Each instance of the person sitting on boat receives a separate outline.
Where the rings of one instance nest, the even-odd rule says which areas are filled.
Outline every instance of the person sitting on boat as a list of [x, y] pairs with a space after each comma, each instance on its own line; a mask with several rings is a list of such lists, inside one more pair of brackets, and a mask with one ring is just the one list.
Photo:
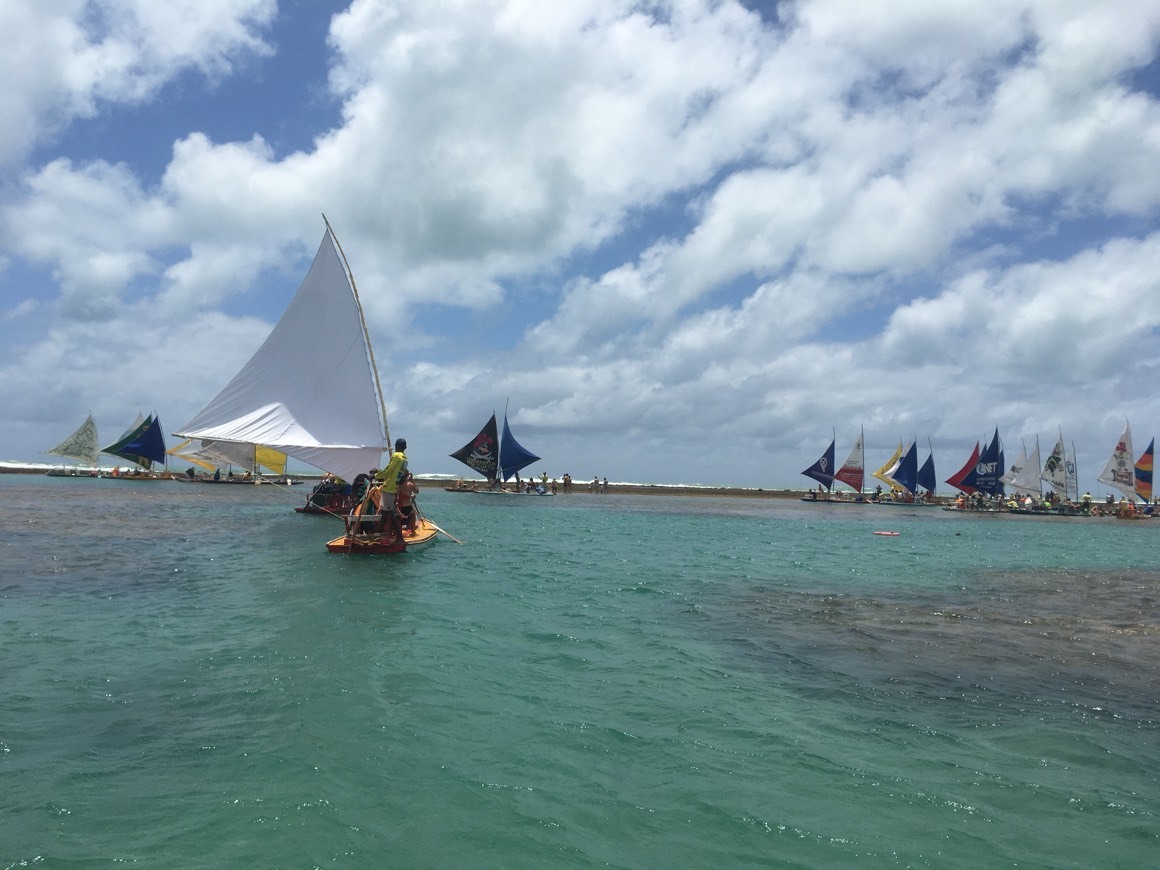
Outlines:
[[368, 488], [364, 497], [354, 509], [354, 513], [359, 519], [356, 525], [356, 533], [363, 534], [371, 534], [381, 531], [384, 525], [383, 497], [381, 485], [373, 485]]
[[400, 540], [402, 536], [402, 527], [396, 503], [396, 499], [400, 485], [405, 481], [408, 471], [408, 462], [405, 452], [407, 445], [406, 439], [400, 438], [395, 440], [395, 448], [386, 467], [374, 475], [375, 480], [381, 481], [383, 513], [389, 515], [390, 526]]

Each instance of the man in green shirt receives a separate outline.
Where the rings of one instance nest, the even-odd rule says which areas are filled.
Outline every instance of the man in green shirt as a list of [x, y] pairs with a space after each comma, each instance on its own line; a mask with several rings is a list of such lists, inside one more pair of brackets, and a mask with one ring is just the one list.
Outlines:
[[386, 467], [374, 475], [375, 479], [381, 483], [381, 511], [385, 518], [389, 517], [390, 525], [398, 539], [402, 539], [402, 528], [396, 502], [397, 492], [400, 485], [407, 477], [408, 463], [405, 452], [407, 445], [406, 439], [400, 438], [395, 440], [395, 448]]

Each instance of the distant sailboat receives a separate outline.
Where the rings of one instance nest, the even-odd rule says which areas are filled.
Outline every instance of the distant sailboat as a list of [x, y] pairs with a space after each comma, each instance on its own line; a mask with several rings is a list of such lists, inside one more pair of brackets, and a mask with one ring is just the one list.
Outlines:
[[1152, 439], [1147, 448], [1137, 461], [1134, 468], [1135, 476], [1135, 491], [1137, 496], [1147, 503], [1152, 501], [1153, 488], [1154, 438]]
[[1068, 458], [1064, 441], [1061, 430], [1058, 439], [1043, 465], [1040, 479], [1047, 483], [1057, 495], [1061, 495], [1064, 500], [1074, 497], [1079, 497], [1076, 465], [1074, 459]]
[[917, 483], [919, 488], [926, 490], [928, 495], [933, 497], [937, 487], [937, 483], [934, 460], [933, 459], [933, 448], [930, 446], [928, 438], [928, 457], [920, 468], [917, 475]]
[[864, 488], [865, 476], [864, 445], [864, 431], [860, 430], [859, 436], [852, 448], [845, 462], [834, 475], [835, 480], [851, 487], [861, 496]]
[[1135, 500], [1135, 463], [1133, 452], [1130, 424], [1126, 424], [1125, 430], [1117, 442], [1104, 468], [1098, 476], [1098, 480], [1110, 487], [1118, 490], [1129, 500]]
[[873, 477], [887, 484], [890, 489], [896, 492], [902, 492], [905, 488], [894, 479], [893, 475], [897, 471], [902, 458], [904, 449], [903, 445], [900, 441], [898, 447], [886, 463], [873, 473]]
[[991, 442], [979, 457], [978, 461], [969, 479], [970, 483], [978, 492], [995, 497], [1002, 496], [1004, 492], [1004, 486], [1001, 479], [1005, 472], [1004, 461], [1004, 454], [997, 427]]
[[[865, 503], [862, 495], [864, 484], [864, 437], [861, 432], [844, 464], [834, 471], [836, 439], [834, 439], [819, 459], [802, 473], [820, 484], [822, 489], [835, 492], [834, 496], [826, 495], [820, 498], [817, 491], [811, 491], [810, 495], [803, 497], [801, 501], [813, 503], [854, 504]], [[854, 499], [847, 499], [836, 488], [837, 482], [853, 488], [857, 494]]]
[[1019, 455], [1000, 479], [1004, 486], [1018, 493], [1025, 495], [1038, 496], [1042, 495], [1042, 487], [1040, 469], [1040, 453], [1037, 437], [1032, 455], [1027, 455], [1026, 446], [1022, 444]]
[[969, 495], [977, 491], [972, 483], [974, 471], [978, 463], [980, 455], [980, 445], [977, 441], [969, 458], [962, 468], [946, 481], [947, 484]]
[[970, 458], [960, 471], [946, 482], [967, 494], [981, 493], [992, 496], [999, 496], [1003, 494], [1004, 486], [1002, 479], [1005, 473], [1004, 456], [997, 428], [994, 437], [985, 449], [980, 453], [980, 443], [976, 443]]
[[[932, 499], [927, 501], [927, 495], [933, 496], [937, 484], [932, 449], [921, 467], [918, 466], [917, 443], [915, 439], [897, 461], [892, 469], [883, 473], [900, 488], [893, 491], [894, 497], [890, 499], [879, 500], [880, 504], [896, 504], [916, 506], [933, 506], [937, 503]], [[921, 494], [919, 490], [925, 490], [925, 494]]]
[[836, 441], [832, 440], [830, 444], [816, 462], [802, 472], [802, 474], [816, 481], [827, 491], [831, 490], [834, 480], [835, 446]]
[[[488, 482], [487, 492], [505, 492], [501, 485], [524, 468], [542, 458], [523, 447], [515, 438], [510, 428], [505, 407], [502, 438], [497, 438], [497, 421], [494, 413], [474, 438], [450, 456], [483, 475]], [[552, 495], [552, 493], [535, 491], [536, 495]]]
[[[154, 463], [166, 464], [166, 450], [161, 427], [157, 417], [151, 414], [110, 446], [103, 448], [102, 452], [122, 458], [139, 466], [146, 472], [151, 472]], [[159, 479], [151, 475], [145, 476], [138, 473], [131, 476], [135, 479]], [[113, 474], [118, 477], [122, 475]]]
[[[60, 444], [44, 453], [49, 455], [76, 460], [92, 472], [96, 470], [100, 451], [98, 445], [97, 431], [94, 419], [91, 412], [84, 422]], [[77, 468], [68, 469], [55, 469], [47, 473], [54, 475], [77, 476]]]
[[187, 439], [167, 450], [168, 455], [175, 458], [195, 465], [210, 473], [214, 472], [216, 468], [216, 462], [209, 457], [202, 455], [199, 448], [195, 446], [193, 440]]
[[[171, 449], [169, 454], [186, 460], [212, 472], [219, 470], [221, 466], [236, 467], [249, 477], [235, 478], [231, 475], [223, 479], [228, 482], [264, 482], [263, 469], [279, 480], [285, 480], [287, 459], [287, 454], [262, 445], [233, 442], [201, 441], [199, 446], [190, 451], [193, 442], [187, 441], [177, 448]], [[195, 478], [200, 482], [222, 482], [220, 475], [215, 477], [205, 477]]]
[[887, 472], [888, 476], [904, 491], [913, 497], [917, 488], [917, 474], [918, 470], [916, 441], [912, 441], [900, 458], [896, 466], [891, 472]]

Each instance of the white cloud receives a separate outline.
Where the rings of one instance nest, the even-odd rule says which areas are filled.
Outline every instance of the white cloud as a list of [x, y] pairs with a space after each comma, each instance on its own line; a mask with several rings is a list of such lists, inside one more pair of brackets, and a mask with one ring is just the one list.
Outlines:
[[[583, 455], [602, 456], [599, 434], [628, 433], [625, 463], [647, 464], [666, 449], [681, 457], [698, 438], [755, 451], [797, 450], [839, 419], [863, 421], [888, 441], [915, 434], [973, 435], [984, 405], [1028, 425], [1058, 408], [1050, 390], [1089, 385], [1088, 419], [1138, 389], [1126, 360], [1154, 365], [1156, 216], [1160, 203], [1160, 109], [1153, 95], [1130, 89], [1129, 74], [1156, 58], [1160, 9], [1149, 3], [803, 1], [778, 7], [779, 23], [765, 22], [736, 3], [683, 0], [654, 7], [610, 0], [565, 3], [355, 1], [332, 21], [330, 87], [342, 110], [338, 127], [317, 129], [312, 147], [279, 155], [272, 130], [229, 142], [192, 128], [176, 141], [161, 180], [149, 182], [131, 162], [74, 153], [29, 166], [5, 207], [3, 255], [53, 269], [62, 317], [43, 340], [44, 359], [64, 366], [93, 335], [83, 321], [102, 317], [106, 329], [153, 316], [152, 338], [167, 349], [111, 341], [110, 358], [132, 358], [184, 385], [180, 408], [192, 414], [260, 340], [261, 324], [219, 313], [272, 269], [292, 288], [327, 211], [354, 266], [373, 333], [401, 353], [388, 399], [423, 441], [463, 442], [480, 407], [511, 394], [521, 423]], [[14, 121], [0, 136], [0, 163], [17, 160], [75, 119], [100, 115], [108, 104], [133, 105], [147, 123], [149, 100], [184, 70], [224, 82], [238, 63], [262, 58], [273, 3], [153, 4], [15, 4], [0, 13], [34, 31], [29, 50], [55, 52], [42, 78], [17, 75], [0, 105]], [[458, 310], [475, 324], [502, 309], [488, 342], [444, 334], [433, 312]], [[735, 461], [722, 454], [697, 474], [733, 474]], [[95, 9], [106, 29], [88, 32], [77, 23]], [[48, 367], [32, 382], [54, 390]]]
[[0, 167], [12, 165], [74, 121], [95, 117], [106, 105], [145, 103], [183, 70], [196, 70], [212, 79], [228, 74], [241, 57], [266, 54], [269, 50], [257, 32], [270, 22], [276, 7], [276, 0], [176, 0], [160, 3], [149, 0], [63, 0], [47, 4], [38, 0], [9, 0], [0, 6], [0, 32], [7, 34], [5, 50], [0, 56], [0, 79], [6, 84], [0, 93]]

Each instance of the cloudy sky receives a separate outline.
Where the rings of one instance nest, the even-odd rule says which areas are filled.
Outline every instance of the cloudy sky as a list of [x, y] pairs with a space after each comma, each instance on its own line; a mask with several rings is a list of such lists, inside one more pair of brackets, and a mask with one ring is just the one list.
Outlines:
[[869, 466], [878, 467], [900, 440], [930, 441], [943, 480], [998, 426], [1010, 458], [1038, 435], [1045, 454], [1060, 432], [1077, 447], [1081, 486], [1090, 487], [1128, 419], [1140, 454], [1160, 422], [1160, 5], [1153, 0], [939, 0], [573, 0], [559, 4], [521, 0], [10, 0], [0, 5], [0, 28], [9, 35], [0, 74], [0, 460], [38, 461], [92, 412], [106, 444], [143, 412], [155, 411], [171, 433], [216, 393], [261, 343], [299, 285], [329, 217], [355, 271], [383, 378], [392, 435], [407, 437], [416, 471], [464, 472], [449, 456], [506, 404], [517, 437], [545, 459], [531, 471], [635, 481], [806, 487], [801, 475], [836, 434], [840, 461], [863, 426]]

